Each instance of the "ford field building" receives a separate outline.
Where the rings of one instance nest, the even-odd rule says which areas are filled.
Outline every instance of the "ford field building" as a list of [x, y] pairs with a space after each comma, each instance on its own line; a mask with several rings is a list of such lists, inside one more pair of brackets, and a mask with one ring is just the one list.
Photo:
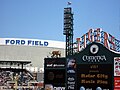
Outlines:
[[[31, 63], [24, 65], [23, 68], [27, 69], [31, 72], [35, 72], [36, 73], [38, 72], [43, 73], [44, 71], [44, 58], [49, 57], [65, 57], [65, 42], [49, 40], [32, 39], [15, 38], [0, 38], [0, 61], [27, 61], [25, 62], [30, 61]], [[11, 66], [17, 68], [19, 68], [19, 65], [15, 64], [16, 65], [8, 65], [10, 63], [6, 64], [0, 64], [1, 69], [3, 66], [4, 68], [8, 66], [10, 67]], [[55, 56], [53, 52], [59, 52], [59, 56]]]

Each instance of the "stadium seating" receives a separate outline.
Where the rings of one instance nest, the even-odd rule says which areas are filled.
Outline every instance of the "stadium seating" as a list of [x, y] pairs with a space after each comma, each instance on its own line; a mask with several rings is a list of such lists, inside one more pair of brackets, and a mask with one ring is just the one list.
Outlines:
[[21, 69], [9, 68], [3, 68], [1, 69], [0, 67], [0, 86], [7, 86], [11, 87], [9, 86], [14, 87], [16, 83], [18, 87], [19, 86], [28, 86], [28, 81], [29, 83], [32, 79], [33, 82], [34, 79], [31, 73], [25, 69]]

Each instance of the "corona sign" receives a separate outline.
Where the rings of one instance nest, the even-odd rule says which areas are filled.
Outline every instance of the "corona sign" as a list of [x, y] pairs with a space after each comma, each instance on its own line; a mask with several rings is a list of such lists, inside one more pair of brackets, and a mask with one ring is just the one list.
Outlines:
[[77, 49], [77, 52], [81, 51], [84, 47], [85, 49], [87, 45], [93, 42], [101, 43], [102, 44], [109, 49], [117, 52], [120, 52], [120, 41], [115, 38], [115, 37], [111, 35], [106, 32], [102, 31], [102, 29], [100, 28], [96, 28], [98, 29], [93, 30], [95, 29], [91, 29], [85, 34], [80, 38], [77, 38], [76, 41], [77, 45], [76, 43], [77, 47], [76, 45]]
[[[68, 57], [68, 59], [70, 58], [69, 62], [68, 62], [67, 66], [71, 67], [67, 69], [67, 86], [67, 90], [120, 90], [120, 86], [119, 88], [120, 82], [119, 84], [120, 78], [120, 54], [112, 51], [108, 49], [108, 47], [107, 46], [113, 43], [107, 42], [110, 38], [107, 37], [105, 40], [106, 43], [105, 45], [102, 44], [101, 43], [93, 42], [86, 46], [86, 48], [80, 52]], [[96, 36], [96, 37], [90, 39], [89, 41], [92, 40], [100, 41], [100, 38]], [[111, 46], [110, 48], [114, 49], [114, 43], [112, 48]], [[69, 71], [70, 71], [71, 70], [75, 72], [68, 72]], [[100, 36], [100, 31], [99, 34]], [[69, 79], [70, 77], [70, 81]]]

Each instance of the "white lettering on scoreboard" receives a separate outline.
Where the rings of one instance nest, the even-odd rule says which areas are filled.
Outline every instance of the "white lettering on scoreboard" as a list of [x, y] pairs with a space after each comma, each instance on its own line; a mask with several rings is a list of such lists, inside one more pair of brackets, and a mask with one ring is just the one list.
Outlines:
[[58, 86], [54, 86], [51, 84], [45, 84], [45, 90], [65, 90], [65, 87]]
[[86, 62], [106, 62], [107, 59], [106, 59], [105, 55], [99, 56], [90, 56], [84, 55], [82, 58], [83, 61]]
[[65, 90], [65, 87], [54, 87], [54, 89], [52, 90]]

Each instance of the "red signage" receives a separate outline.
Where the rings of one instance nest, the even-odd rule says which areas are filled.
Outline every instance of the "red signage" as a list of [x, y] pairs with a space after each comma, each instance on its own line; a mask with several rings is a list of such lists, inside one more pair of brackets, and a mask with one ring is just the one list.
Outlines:
[[114, 77], [114, 90], [120, 90], [120, 77]]

